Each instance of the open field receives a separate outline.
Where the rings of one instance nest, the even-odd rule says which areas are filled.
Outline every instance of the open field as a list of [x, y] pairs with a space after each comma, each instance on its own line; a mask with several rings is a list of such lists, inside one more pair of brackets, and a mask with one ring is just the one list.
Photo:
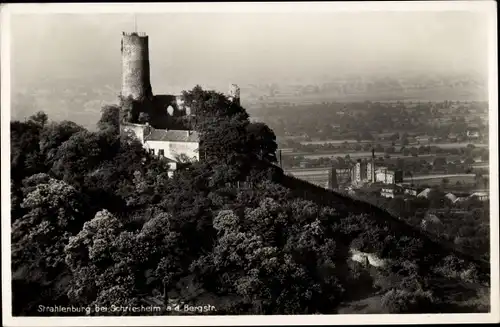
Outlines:
[[271, 97], [265, 95], [268, 91], [264, 92], [246, 87], [241, 87], [249, 94], [254, 93], [255, 95], [246, 97], [245, 106], [251, 110], [262, 110], [268, 106], [275, 106], [281, 103], [294, 103], [295, 105], [314, 104], [325, 102], [335, 102], [342, 103], [372, 101], [385, 102], [394, 102], [398, 101], [405, 102], [440, 102], [451, 99], [463, 101], [487, 101], [487, 90], [479, 89], [470, 89], [470, 87], [456, 87], [452, 88], [444, 86], [438, 86], [431, 89], [419, 90], [420, 89], [394, 90], [380, 90], [376, 92], [362, 92], [354, 94], [339, 94], [335, 92], [325, 92], [321, 94], [309, 94], [305, 93], [297, 94], [277, 94]]
[[[449, 185], [454, 185], [458, 181], [462, 184], [475, 184], [475, 174], [437, 174], [435, 175], [427, 175], [413, 176], [413, 179], [409, 177], [405, 177], [403, 181], [405, 183], [413, 183], [417, 185], [440, 185], [445, 177], [449, 180]], [[286, 170], [286, 173], [307, 181], [322, 186], [326, 185], [328, 178], [328, 169], [322, 168], [306, 168], [302, 169], [294, 169]]]
[[[422, 184], [431, 185], [440, 185], [444, 177], [449, 180], [449, 185], [453, 185], [459, 182], [462, 184], [475, 184], [475, 174], [456, 174], [454, 175], [449, 175], [421, 176], [417, 176], [413, 178], [413, 182], [416, 185], [424, 185]], [[412, 178], [408, 178], [404, 177], [404, 182], [408, 183], [412, 182]]]
[[350, 144], [363, 143], [371, 143], [375, 141], [367, 140], [362, 140], [358, 141], [353, 139], [346, 139], [344, 140], [331, 140], [311, 141], [305, 141], [299, 142], [303, 145], [315, 145], [332, 144], [336, 144], [340, 145], [346, 143]]
[[479, 168], [488, 169], [490, 165], [489, 164], [488, 162], [484, 163], [485, 162], [477, 162], [479, 163], [475, 163], [471, 165], [473, 169], [474, 168], [479, 169]]
[[313, 168], [293, 169], [285, 169], [286, 172], [293, 175], [297, 177], [306, 176], [323, 175], [327, 175], [328, 173], [328, 169], [323, 167], [321, 168]]
[[[406, 147], [413, 147], [428, 146], [437, 147], [443, 149], [454, 149], [467, 148], [468, 144], [472, 144], [477, 148], [487, 148], [489, 144], [477, 143], [471, 143], [464, 142], [460, 143], [431, 143], [411, 144]], [[395, 151], [400, 151], [401, 147], [402, 146], [395, 146]]]
[[[328, 144], [341, 145], [345, 143], [350, 144], [362, 144], [373, 143], [383, 145], [388, 145], [393, 142], [389, 140], [384, 141], [364, 140], [359, 141], [352, 139], [347, 139], [345, 140], [331, 140], [309, 141], [305, 141], [299, 142], [303, 145], [324, 145]], [[407, 147], [433, 146], [444, 149], [461, 148], [466, 148], [469, 144], [473, 144], [476, 147], [488, 147], [488, 144], [480, 143], [464, 142], [442, 143], [436, 143], [423, 142], [419, 143], [410, 143]], [[395, 148], [398, 152], [401, 146], [397, 145], [396, 144]]]
[[[347, 154], [351, 158], [361, 159], [364, 158], [371, 158], [372, 154], [370, 151], [352, 152], [334, 152], [331, 151], [327, 152], [313, 153], [299, 152], [282, 154], [283, 157], [290, 156], [302, 156], [307, 159], [334, 158], [340, 157], [344, 158]], [[406, 156], [402, 154], [391, 154], [389, 158], [411, 158], [411, 156]], [[432, 158], [437, 156], [434, 154], [428, 154], [424, 155], [420, 155], [414, 158]], [[375, 157], [383, 157], [386, 155], [382, 153], [375, 153]]]

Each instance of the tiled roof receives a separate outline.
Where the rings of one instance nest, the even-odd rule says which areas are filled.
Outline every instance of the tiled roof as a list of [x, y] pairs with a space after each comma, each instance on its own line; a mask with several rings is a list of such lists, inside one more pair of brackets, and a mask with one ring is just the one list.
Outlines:
[[424, 189], [421, 193], [420, 193], [416, 196], [419, 197], [425, 197], [426, 197], [426, 199], [431, 191], [431, 189], [429, 188]]
[[151, 131], [150, 135], [145, 136], [145, 141], [163, 141], [184, 142], [199, 142], [199, 135], [196, 131], [178, 130], [172, 130], [156, 129]]
[[447, 198], [451, 201], [454, 202], [455, 200], [456, 202], [457, 196], [451, 193], [448, 193], [444, 196]]

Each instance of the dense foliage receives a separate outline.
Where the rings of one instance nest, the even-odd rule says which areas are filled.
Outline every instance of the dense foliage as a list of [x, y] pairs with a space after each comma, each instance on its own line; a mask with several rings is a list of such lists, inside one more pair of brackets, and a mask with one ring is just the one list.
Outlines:
[[[307, 199], [297, 193], [298, 184], [286, 185], [280, 182], [280, 172], [271, 163], [276, 160], [276, 143], [273, 131], [263, 124], [250, 122], [244, 109], [233, 104], [220, 94], [196, 88], [184, 95], [198, 115], [189, 122], [201, 133], [201, 161], [189, 165], [169, 179], [166, 161], [148, 154], [137, 140], [119, 134], [120, 108], [111, 106], [105, 107], [95, 133], [70, 122], [49, 122], [47, 116], [40, 113], [23, 122], [11, 122], [13, 305], [14, 315], [39, 315], [38, 306], [48, 304], [100, 307], [180, 304], [215, 305], [217, 314], [294, 314], [335, 313], [341, 304], [378, 293], [386, 293], [383, 303], [392, 311], [428, 312], [429, 302], [450, 301], [427, 280], [441, 279], [457, 283], [478, 283], [484, 280], [474, 265], [444, 250], [434, 248], [417, 233], [395, 230], [372, 212], [362, 213], [349, 209], [350, 203], [326, 205], [315, 192]], [[371, 253], [388, 262], [385, 267], [374, 269], [349, 259], [353, 250]], [[406, 285], [420, 284], [417, 290]], [[165, 310], [155, 314], [172, 314]]]
[[381, 197], [379, 192], [359, 192], [357, 197], [386, 209], [409, 224], [429, 234], [442, 242], [452, 243], [455, 248], [476, 258], [489, 262], [490, 246], [490, 210], [489, 201], [481, 201], [476, 198], [468, 198], [462, 201], [452, 202], [445, 192], [439, 187], [433, 187], [427, 197], [405, 197], [401, 195], [390, 198]]

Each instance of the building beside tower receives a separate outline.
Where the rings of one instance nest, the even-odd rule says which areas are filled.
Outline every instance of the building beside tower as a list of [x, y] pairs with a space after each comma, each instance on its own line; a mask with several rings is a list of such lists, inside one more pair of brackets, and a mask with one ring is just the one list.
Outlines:
[[[169, 159], [174, 171], [177, 163], [186, 161], [199, 160], [199, 135], [196, 131], [179, 128], [176, 120], [183, 117], [197, 115], [185, 103], [183, 95], [161, 94], [153, 94], [150, 78], [149, 43], [149, 39], [146, 34], [137, 32], [129, 33], [123, 32], [121, 43], [122, 81], [120, 96], [121, 116], [120, 128], [122, 133], [127, 133], [135, 136], [149, 152], [155, 155]], [[228, 97], [231, 101], [240, 105], [240, 88], [235, 84], [231, 84], [229, 88]]]

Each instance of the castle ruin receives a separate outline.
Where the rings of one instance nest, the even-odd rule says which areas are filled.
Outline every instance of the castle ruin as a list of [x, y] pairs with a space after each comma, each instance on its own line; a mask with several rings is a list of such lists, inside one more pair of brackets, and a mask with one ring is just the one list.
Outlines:
[[[120, 103], [122, 114], [120, 126], [122, 133], [130, 133], [136, 136], [146, 149], [151, 153], [168, 159], [173, 162], [173, 167], [179, 162], [187, 159], [192, 160], [199, 160], [199, 134], [195, 131], [190, 131], [175, 125], [175, 118], [180, 117], [195, 115], [185, 103], [183, 96], [179, 95], [162, 94], [154, 95], [152, 91], [150, 80], [149, 39], [146, 34], [137, 32], [129, 33], [123, 32], [121, 43], [122, 69], [122, 83], [120, 97]], [[231, 84], [228, 96], [233, 103], [240, 104], [240, 88], [235, 84]]]
[[[139, 32], [127, 33], [123, 31], [121, 43], [122, 67], [122, 83], [120, 96], [120, 100], [122, 107], [129, 106], [126, 110], [132, 112], [126, 117], [125, 121], [131, 123], [143, 123], [147, 121], [151, 125], [161, 128], [177, 128], [179, 127], [171, 124], [176, 120], [168, 117], [179, 117], [195, 115], [190, 108], [186, 106], [182, 95], [162, 94], [153, 94], [150, 78], [149, 45], [149, 38], [145, 33]], [[231, 84], [228, 93], [228, 98], [234, 103], [240, 104], [240, 88], [235, 84]], [[146, 121], [141, 121], [140, 116], [141, 113], [148, 113]]]

